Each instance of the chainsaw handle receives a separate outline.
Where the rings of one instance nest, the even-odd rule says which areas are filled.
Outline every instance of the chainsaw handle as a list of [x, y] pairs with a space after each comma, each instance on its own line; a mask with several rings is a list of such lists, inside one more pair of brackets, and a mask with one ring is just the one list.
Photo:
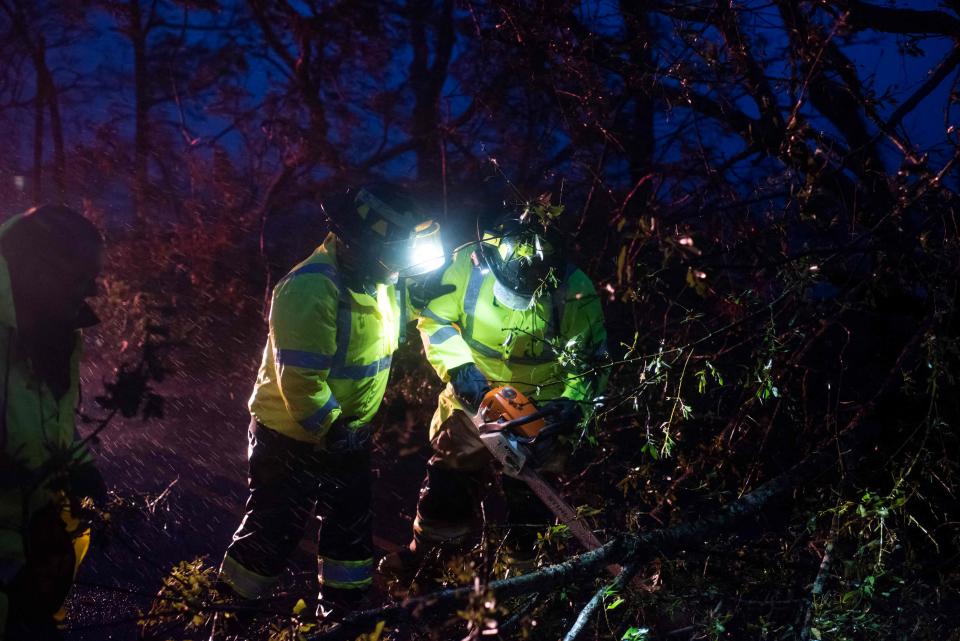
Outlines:
[[533, 440], [535, 440], [544, 437], [548, 437], [555, 434], [564, 432], [563, 426], [559, 424], [553, 423], [555, 424], [549, 424], [539, 431], [539, 432]]
[[503, 431], [512, 431], [516, 428], [546, 417], [556, 414], [559, 410], [556, 408], [546, 408], [538, 410], [531, 414], [503, 423], [500, 429]]
[[511, 423], [480, 423], [477, 427], [481, 435], [486, 434], [496, 434], [505, 432], [510, 434], [510, 438], [519, 444], [526, 445], [530, 445], [535, 441], [535, 437], [527, 437], [508, 429], [513, 426]]

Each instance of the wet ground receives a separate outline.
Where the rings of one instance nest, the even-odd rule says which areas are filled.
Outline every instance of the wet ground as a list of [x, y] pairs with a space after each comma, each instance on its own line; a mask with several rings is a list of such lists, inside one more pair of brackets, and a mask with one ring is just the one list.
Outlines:
[[[66, 640], [79, 641], [137, 638], [137, 620], [148, 608], [170, 567], [181, 561], [204, 557], [216, 567], [242, 515], [246, 491], [246, 431], [249, 418], [245, 405], [250, 383], [233, 385], [242, 388], [232, 392], [221, 377], [208, 373], [174, 375], [156, 388], [166, 401], [165, 418], [148, 421], [118, 419], [106, 429], [94, 451], [108, 486], [127, 506], [112, 509], [110, 529], [89, 552], [69, 601]], [[385, 402], [379, 418], [381, 430], [376, 439], [374, 457], [375, 539], [378, 546], [388, 551], [408, 540], [425, 461], [427, 438], [424, 420], [431, 408], [422, 404], [415, 419], [402, 401]], [[307, 590], [315, 590], [314, 532], [306, 532], [283, 581]], [[87, 389], [97, 389], [101, 375], [89, 367], [85, 374]], [[432, 398], [435, 381], [423, 381], [421, 400]], [[249, 376], [237, 375], [236, 380], [253, 381], [252, 367]]]

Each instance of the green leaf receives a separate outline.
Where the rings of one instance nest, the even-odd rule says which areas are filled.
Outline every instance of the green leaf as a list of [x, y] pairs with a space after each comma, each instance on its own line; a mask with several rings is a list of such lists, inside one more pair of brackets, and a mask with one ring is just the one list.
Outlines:
[[660, 458], [660, 454], [659, 449], [656, 444], [649, 440], [641, 447], [641, 452], [650, 456], [653, 460], [657, 460]]
[[613, 610], [621, 605], [626, 601], [621, 597], [616, 597], [613, 601], [606, 606], [606, 610]]
[[625, 632], [620, 641], [647, 641], [648, 637], [649, 628], [644, 628], [630, 627]]
[[306, 605], [305, 601], [301, 597], [296, 603], [293, 608], [293, 614], [298, 615], [306, 609]]

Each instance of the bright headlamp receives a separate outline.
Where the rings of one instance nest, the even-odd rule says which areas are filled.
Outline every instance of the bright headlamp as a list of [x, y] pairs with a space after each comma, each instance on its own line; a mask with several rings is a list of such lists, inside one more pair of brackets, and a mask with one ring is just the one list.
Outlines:
[[440, 226], [435, 222], [429, 221], [416, 227], [408, 239], [384, 242], [381, 261], [388, 270], [398, 273], [399, 277], [410, 277], [425, 274], [440, 268], [445, 262], [445, 255], [440, 232]]

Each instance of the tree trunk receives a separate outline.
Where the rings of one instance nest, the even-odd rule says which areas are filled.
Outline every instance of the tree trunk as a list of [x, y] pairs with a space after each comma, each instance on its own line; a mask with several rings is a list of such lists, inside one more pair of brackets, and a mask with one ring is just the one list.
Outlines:
[[[44, 112], [54, 91], [53, 79], [46, 62], [46, 46], [42, 33], [34, 43], [23, 5], [19, 0], [9, 4], [5, 2], [0, 3], [0, 9], [9, 18], [15, 34], [33, 63], [35, 74], [35, 84], [32, 181], [33, 185], [33, 201], [36, 206], [43, 201], [43, 160]], [[51, 112], [51, 117], [56, 128], [55, 137], [59, 135], [59, 152], [55, 169], [55, 179], [61, 191], [61, 200], [65, 162], [63, 155], [62, 130], [60, 126], [59, 110]]]
[[631, 126], [626, 130], [630, 132], [627, 148], [632, 184], [640, 186], [631, 200], [634, 211], [646, 211], [649, 198], [652, 193], [653, 181], [643, 180], [652, 169], [655, 146], [654, 128], [653, 79], [655, 75], [654, 61], [651, 54], [653, 37], [647, 10], [632, 2], [621, 0], [620, 4], [625, 20], [625, 26], [629, 42], [634, 43], [630, 48], [630, 65], [641, 72], [633, 78], [637, 85], [632, 88], [633, 103], [630, 115]]
[[51, 133], [53, 145], [53, 179], [57, 194], [57, 199], [61, 202], [66, 201], [66, 163], [62, 122], [59, 105], [59, 96], [51, 73], [46, 61], [46, 47], [42, 35], [35, 48], [34, 61], [37, 71], [38, 88], [42, 90], [42, 101], [38, 106], [39, 111], [45, 107], [49, 110]]
[[59, 95], [54, 86], [48, 86], [48, 99], [50, 115], [50, 122], [54, 156], [53, 176], [59, 200], [65, 203], [67, 196], [66, 173], [66, 161], [62, 123], [59, 104]]
[[135, 119], [134, 164], [134, 179], [132, 188], [133, 206], [136, 226], [141, 229], [146, 219], [146, 204], [148, 188], [149, 123], [148, 85], [146, 51], [146, 39], [147, 33], [142, 22], [142, 15], [140, 0], [130, 0], [128, 7], [128, 32], [133, 48], [134, 57]]
[[[432, 186], [441, 184], [442, 178], [442, 155], [440, 147], [442, 143], [439, 130], [440, 120], [440, 99], [455, 38], [452, 0], [444, 0], [439, 15], [434, 16], [433, 0], [420, 0], [413, 3], [410, 9], [411, 23], [411, 40], [413, 55], [410, 66], [410, 84], [414, 92], [414, 103], [412, 117], [411, 134], [416, 144], [418, 178]], [[429, 61], [428, 27], [432, 21], [436, 29], [433, 61]]]
[[36, 75], [36, 92], [34, 110], [33, 162], [33, 199], [34, 205], [39, 205], [43, 199], [43, 138], [45, 101], [44, 100], [44, 85], [41, 81], [39, 70]]

